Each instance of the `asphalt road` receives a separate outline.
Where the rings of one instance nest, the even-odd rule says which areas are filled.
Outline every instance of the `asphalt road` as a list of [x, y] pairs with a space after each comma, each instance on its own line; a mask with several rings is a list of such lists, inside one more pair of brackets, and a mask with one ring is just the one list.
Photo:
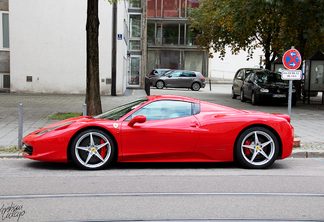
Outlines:
[[324, 219], [324, 159], [313, 159], [290, 158], [277, 161], [272, 167], [266, 170], [248, 170], [240, 168], [232, 163], [137, 163], [117, 164], [109, 169], [98, 171], [86, 171], [78, 170], [73, 164], [51, 163], [40, 162], [24, 159], [0, 159], [0, 188], [1, 192], [0, 201], [1, 214], [3, 221], [17, 221], [15, 217], [8, 219], [4, 210], [11, 206], [16, 208], [16, 215], [21, 215], [19, 221], [57, 221], [80, 220], [106, 220], [129, 219], [133, 220], [152, 219], [197, 219], [244, 218], [286, 220], [319, 220]]

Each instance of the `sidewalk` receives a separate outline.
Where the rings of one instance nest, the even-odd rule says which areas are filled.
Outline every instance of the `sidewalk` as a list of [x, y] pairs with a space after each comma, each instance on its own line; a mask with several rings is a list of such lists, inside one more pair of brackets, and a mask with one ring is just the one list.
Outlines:
[[[38, 129], [56, 122], [60, 120], [49, 120], [47, 117], [56, 113], [82, 113], [85, 99], [85, 95], [57, 95], [35, 94], [0, 93], [0, 149], [17, 146], [18, 142], [18, 128], [19, 104], [23, 103], [23, 112], [24, 116], [23, 123], [23, 137]], [[324, 105], [308, 106], [304, 105], [297, 105], [292, 112], [292, 124], [295, 129], [295, 137], [301, 140], [301, 146], [294, 149], [292, 157], [307, 158], [307, 157], [324, 158]], [[203, 100], [240, 109], [261, 111], [273, 113], [277, 112], [282, 113], [286, 113], [286, 106], [252, 106], [251, 103], [243, 103], [237, 100], [230, 99], [230, 84], [212, 84], [212, 91], [209, 90], [208, 84], [205, 89], [201, 89], [198, 93], [185, 89], [174, 90], [170, 89], [166, 90], [158, 90], [151, 87], [151, 95], [160, 94], [175, 94], [192, 97]], [[117, 106], [147, 95], [144, 90], [137, 90], [127, 90], [124, 96], [102, 96], [101, 99], [103, 111], [108, 110]], [[0, 157], [5, 158], [18, 157], [17, 153], [12, 154], [6, 153], [0, 151]]]

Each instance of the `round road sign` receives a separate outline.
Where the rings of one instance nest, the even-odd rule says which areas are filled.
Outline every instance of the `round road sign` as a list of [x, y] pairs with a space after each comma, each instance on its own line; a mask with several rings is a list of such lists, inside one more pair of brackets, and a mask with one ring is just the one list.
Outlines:
[[294, 49], [289, 49], [291, 50], [286, 51], [282, 59], [284, 65], [287, 69], [294, 70], [299, 68], [301, 64], [302, 60], [301, 56], [298, 50]]

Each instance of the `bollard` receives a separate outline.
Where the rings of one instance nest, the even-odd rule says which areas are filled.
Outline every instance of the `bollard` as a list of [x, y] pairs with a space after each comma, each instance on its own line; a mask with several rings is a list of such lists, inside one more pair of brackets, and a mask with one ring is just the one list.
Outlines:
[[23, 131], [23, 104], [20, 103], [19, 108], [19, 116], [18, 131], [18, 149], [20, 149], [21, 151], [22, 147]]
[[210, 92], [211, 90], [212, 92], [211, 85], [211, 79], [209, 79]]
[[85, 104], [83, 104], [83, 114], [81, 115], [86, 116], [87, 116], [87, 105]]

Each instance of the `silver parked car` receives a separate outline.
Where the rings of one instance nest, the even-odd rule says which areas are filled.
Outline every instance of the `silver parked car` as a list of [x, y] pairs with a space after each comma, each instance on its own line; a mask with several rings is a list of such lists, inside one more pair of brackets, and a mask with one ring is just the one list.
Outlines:
[[190, 88], [195, 91], [197, 91], [201, 88], [205, 88], [205, 79], [203, 75], [199, 72], [186, 70], [174, 70], [174, 71], [166, 73], [166, 75], [158, 76], [160, 77], [155, 78], [153, 83], [151, 84], [154, 86], [158, 89], [163, 89], [164, 87], [169, 88]]

